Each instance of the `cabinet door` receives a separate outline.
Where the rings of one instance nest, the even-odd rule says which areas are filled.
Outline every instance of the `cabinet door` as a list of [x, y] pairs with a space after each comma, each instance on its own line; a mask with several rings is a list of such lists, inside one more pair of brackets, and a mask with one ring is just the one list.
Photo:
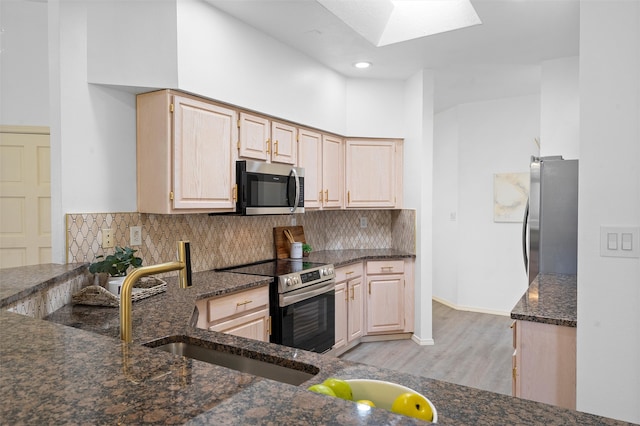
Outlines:
[[303, 129], [299, 129], [298, 146], [298, 165], [305, 169], [304, 186], [305, 184], [304, 199], [305, 209], [310, 208], [321, 208], [323, 199], [322, 176], [322, 136], [318, 133]]
[[236, 138], [235, 124], [236, 120], [235, 111], [209, 103], [175, 95], [174, 100], [174, 153], [173, 164], [174, 188], [173, 209], [234, 209], [234, 204], [232, 188], [235, 184], [235, 167], [232, 146]]
[[575, 410], [576, 404], [576, 328], [519, 320], [516, 323], [516, 362], [515, 391], [519, 397]]
[[296, 144], [297, 129], [292, 126], [274, 121], [271, 125], [272, 147], [271, 161], [275, 163], [296, 164], [297, 158], [297, 142]]
[[342, 347], [347, 344], [347, 308], [348, 310], [346, 282], [336, 283], [335, 290], [335, 342], [334, 349]]
[[343, 156], [343, 143], [342, 139], [329, 136], [323, 136], [322, 176], [323, 188], [323, 208], [341, 208], [343, 205], [344, 167]]
[[404, 275], [380, 275], [367, 277], [368, 282], [367, 317], [367, 333], [390, 332], [402, 332], [404, 329]]
[[363, 277], [358, 277], [348, 282], [349, 299], [348, 306], [348, 340], [349, 342], [363, 335], [364, 315], [363, 283]]
[[391, 141], [346, 140], [346, 187], [347, 193], [346, 208], [396, 208], [396, 176], [403, 171], [396, 169], [396, 143]]
[[270, 156], [271, 148], [269, 119], [245, 113], [240, 113], [239, 126], [239, 157], [266, 161]]
[[216, 331], [265, 342], [269, 342], [269, 316], [268, 309], [265, 309], [248, 314], [211, 326], [208, 330]]

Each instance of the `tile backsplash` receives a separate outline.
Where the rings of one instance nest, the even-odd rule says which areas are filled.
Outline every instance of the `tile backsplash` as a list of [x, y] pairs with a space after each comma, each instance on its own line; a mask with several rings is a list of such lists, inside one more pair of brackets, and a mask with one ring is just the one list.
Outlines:
[[[391, 248], [415, 254], [415, 210], [337, 210], [333, 211], [312, 211], [304, 214], [269, 216], [210, 216], [206, 214], [162, 215], [135, 213], [71, 213], [66, 216], [67, 262], [93, 262], [98, 255], [112, 253], [113, 249], [102, 250], [102, 229], [113, 229], [115, 236], [115, 246], [129, 246], [129, 227], [140, 226], [142, 230], [142, 245], [133, 247], [139, 250], [137, 255], [143, 258], [143, 266], [175, 260], [178, 240], [191, 240], [192, 269], [197, 272], [274, 258], [273, 228], [279, 226], [299, 225], [304, 227], [305, 239], [315, 250]], [[362, 229], [359, 220], [366, 217], [367, 227]]]

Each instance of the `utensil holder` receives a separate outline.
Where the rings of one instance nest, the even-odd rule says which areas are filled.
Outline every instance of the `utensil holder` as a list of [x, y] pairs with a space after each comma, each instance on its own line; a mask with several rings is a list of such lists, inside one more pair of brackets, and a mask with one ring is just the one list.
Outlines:
[[300, 242], [292, 242], [290, 248], [290, 258], [294, 259], [298, 259], [302, 258], [302, 243]]

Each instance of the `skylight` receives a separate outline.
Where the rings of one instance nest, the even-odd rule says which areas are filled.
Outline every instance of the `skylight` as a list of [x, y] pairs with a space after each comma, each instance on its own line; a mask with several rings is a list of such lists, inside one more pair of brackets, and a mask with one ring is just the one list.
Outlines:
[[352, 28], [375, 46], [379, 47], [466, 27], [481, 24], [480, 20], [469, 0], [316, 0], [324, 7]]

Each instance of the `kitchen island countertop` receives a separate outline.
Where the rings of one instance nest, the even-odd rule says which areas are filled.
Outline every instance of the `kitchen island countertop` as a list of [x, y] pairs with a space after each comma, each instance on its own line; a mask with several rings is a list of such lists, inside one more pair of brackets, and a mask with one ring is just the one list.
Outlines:
[[[133, 304], [133, 344], [124, 344], [119, 339], [118, 309], [67, 305], [44, 321], [0, 311], [0, 321], [3, 331], [0, 370], [0, 418], [13, 424], [67, 424], [185, 424], [425, 424], [419, 421], [378, 409], [361, 411], [354, 403], [309, 392], [306, 387], [330, 377], [381, 379], [403, 384], [428, 396], [437, 408], [440, 424], [624, 424], [614, 420], [431, 379], [341, 360], [333, 357], [195, 328], [195, 300], [202, 298], [267, 284], [264, 278], [219, 272], [194, 272], [194, 286], [188, 289], [178, 289], [175, 279], [169, 279], [167, 292]], [[201, 362], [168, 354], [141, 344], [170, 339], [175, 336], [199, 341], [221, 350], [240, 350], [249, 355], [318, 373], [300, 386], [284, 384]], [[376, 256], [370, 250], [358, 256], [350, 250], [348, 256], [338, 251], [312, 254], [310, 261], [321, 261], [333, 257], [344, 264]], [[59, 272], [61, 265], [52, 265], [50, 270]], [[379, 259], [386, 253], [378, 252]]]

